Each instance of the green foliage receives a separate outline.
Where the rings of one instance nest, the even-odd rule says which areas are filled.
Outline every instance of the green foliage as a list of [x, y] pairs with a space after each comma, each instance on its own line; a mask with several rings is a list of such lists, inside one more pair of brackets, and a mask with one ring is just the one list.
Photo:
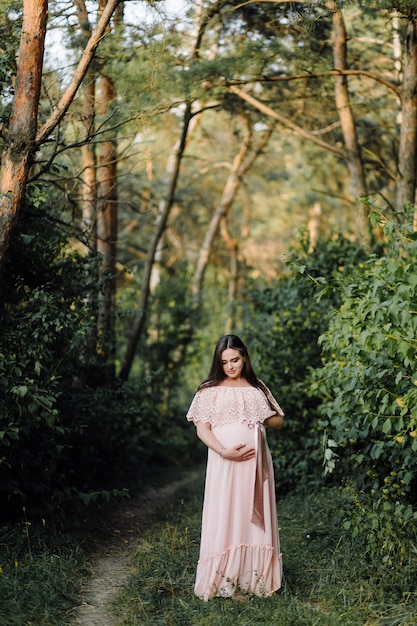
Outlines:
[[[0, 391], [0, 486], [1, 516], [21, 515], [23, 505], [33, 514], [46, 515], [52, 510], [63, 513], [68, 507], [93, 502], [100, 497], [99, 479], [111, 474], [107, 462], [121, 454], [121, 431], [128, 442], [127, 429], [135, 427], [141, 418], [140, 405], [129, 390], [97, 390], [103, 378], [100, 359], [88, 353], [88, 345], [95, 328], [94, 300], [98, 287], [96, 262], [80, 254], [70, 245], [69, 230], [56, 220], [53, 210], [46, 208], [47, 199], [39, 189], [31, 192], [1, 282]], [[103, 497], [113, 496], [115, 492], [102, 492]], [[135, 410], [137, 416], [136, 421], [131, 417]], [[82, 389], [87, 378], [90, 384]], [[96, 427], [101, 417], [101, 429]], [[108, 459], [103, 458], [104, 452], [108, 453]]]
[[380, 9], [388, 11], [397, 11], [408, 19], [411, 20], [416, 19], [417, 15], [417, 8], [414, 0], [375, 0], [373, 4]]
[[2, 393], [0, 408], [0, 488], [2, 500], [12, 508], [19, 502], [19, 506], [33, 500], [39, 503], [46, 497], [47, 485], [59, 482], [59, 462], [66, 455], [68, 434], [79, 428], [74, 420], [64, 421], [59, 410], [59, 403], [65, 387], [69, 388], [79, 370], [80, 353], [89, 329], [90, 312], [84, 301], [87, 281], [82, 279], [85, 270], [82, 256], [71, 252], [63, 239], [63, 233], [51, 223], [45, 215], [33, 217], [26, 213], [20, 230], [14, 240], [8, 264], [2, 278], [1, 318], [2, 334], [0, 345], [0, 386]]
[[155, 460], [157, 445], [152, 445], [157, 429], [155, 425], [156, 412], [149, 403], [144, 400], [138, 388], [128, 384], [115, 381], [102, 386], [85, 384], [67, 390], [60, 399], [59, 406], [62, 421], [74, 424], [66, 439], [68, 452], [60, 466], [70, 482], [55, 495], [56, 501], [64, 506], [68, 503], [72, 503], [80, 508], [103, 498], [107, 500], [111, 497], [124, 494], [112, 489], [103, 491], [103, 487], [108, 484], [114, 487], [133, 470], [138, 473], [144, 470], [150, 462]]
[[180, 327], [186, 317], [183, 307], [176, 307], [173, 291], [160, 294], [155, 304], [159, 311], [149, 348], [144, 348], [143, 361], [130, 384], [108, 379], [105, 364], [95, 350], [97, 327], [96, 304], [100, 287], [98, 259], [80, 254], [71, 229], [58, 219], [52, 208], [51, 191], [38, 187], [30, 190], [28, 200], [1, 284], [0, 393], [0, 495], [2, 516], [21, 516], [23, 506], [33, 515], [62, 514], [124, 494], [122, 481], [130, 485], [130, 473], [143, 473], [152, 463], [161, 465], [188, 457], [194, 435], [181, 413], [178, 419], [171, 418], [176, 415], [175, 388]]
[[354, 244], [340, 236], [334, 239], [322, 240], [313, 252], [308, 250], [308, 241], [300, 241], [300, 251], [289, 259], [287, 273], [277, 279], [270, 285], [261, 286], [255, 285], [247, 292], [247, 300], [251, 302], [252, 321], [246, 325], [245, 335], [249, 344], [257, 352], [257, 373], [269, 386], [281, 404], [286, 414], [285, 428], [278, 433], [268, 433], [276, 470], [276, 479], [278, 488], [286, 490], [311, 480], [322, 481], [322, 433], [318, 426], [318, 401], [309, 394], [309, 372], [321, 366], [321, 351], [317, 339], [327, 328], [329, 320], [339, 303], [339, 292], [334, 288], [337, 276], [349, 277], [355, 264], [363, 257], [363, 252]]
[[[10, 110], [10, 96], [13, 92], [13, 77], [16, 72], [16, 59], [22, 19], [21, 10], [21, 2], [14, 0], [5, 0], [1, 3], [0, 10], [0, 114], [0, 127], [6, 126]], [[0, 135], [0, 149], [3, 142]]]
[[191, 356], [190, 345], [198, 318], [198, 313], [194, 312], [189, 294], [189, 278], [184, 263], [179, 262], [169, 271], [169, 289], [167, 287], [165, 271], [161, 269], [161, 281], [154, 290], [149, 301], [146, 329], [147, 335], [146, 339], [142, 340], [138, 349], [138, 357], [133, 369], [131, 379], [136, 380], [135, 386], [143, 389], [142, 397], [150, 407], [144, 414], [152, 417], [150, 427], [154, 441], [148, 441], [148, 450], [152, 448], [154, 456], [160, 462], [173, 464], [188, 461], [194, 455], [195, 445], [195, 432], [186, 421], [184, 417], [184, 399], [182, 395], [186, 386], [183, 380], [184, 374], [183, 365]]
[[417, 518], [416, 502], [417, 438], [417, 371], [416, 367], [417, 295], [417, 237], [408, 223], [398, 229], [394, 223], [386, 223], [385, 234], [388, 239], [385, 257], [374, 256], [362, 264], [349, 281], [342, 281], [342, 302], [339, 310], [332, 316], [328, 330], [321, 338], [325, 359], [323, 368], [315, 372], [312, 393], [323, 400], [320, 410], [322, 417], [321, 425], [332, 443], [326, 453], [327, 466], [343, 477], [354, 492], [357, 505], [356, 513], [348, 523], [355, 534], [366, 534], [368, 551], [379, 555], [389, 567], [402, 567], [414, 552], [414, 529]]

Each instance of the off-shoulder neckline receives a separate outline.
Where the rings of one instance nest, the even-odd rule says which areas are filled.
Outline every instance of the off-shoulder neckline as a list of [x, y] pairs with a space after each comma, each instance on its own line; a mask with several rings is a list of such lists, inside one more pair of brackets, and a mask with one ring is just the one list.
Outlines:
[[216, 385], [214, 386], [208, 387], [206, 388], [217, 389], [256, 389], [258, 388], [251, 385]]

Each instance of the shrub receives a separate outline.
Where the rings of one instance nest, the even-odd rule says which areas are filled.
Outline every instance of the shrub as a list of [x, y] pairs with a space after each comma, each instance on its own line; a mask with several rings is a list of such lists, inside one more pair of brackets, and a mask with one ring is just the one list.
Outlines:
[[62, 232], [44, 221], [26, 217], [13, 243], [10, 258], [2, 277], [0, 360], [0, 385], [2, 400], [0, 407], [0, 490], [4, 514], [32, 501], [39, 503], [44, 499], [52, 484], [60, 482], [57, 472], [58, 466], [67, 455], [67, 437], [79, 427], [76, 420], [64, 420], [59, 409], [59, 402], [65, 390], [70, 388], [79, 374], [80, 354], [90, 327], [90, 312], [85, 303], [86, 285], [83, 257], [70, 249]]
[[323, 400], [320, 409], [322, 420], [321, 425], [327, 437], [326, 463], [329, 471], [336, 470], [354, 492], [357, 506], [355, 515], [345, 524], [356, 533], [366, 534], [369, 550], [381, 556], [387, 565], [401, 565], [409, 558], [411, 545], [415, 541], [417, 446], [417, 365], [416, 361], [417, 301], [417, 236], [409, 224], [398, 228], [389, 222], [384, 228], [387, 240], [386, 255], [382, 257], [373, 256], [362, 264], [349, 281], [342, 281], [342, 304], [332, 317], [328, 329], [321, 338], [325, 359], [325, 366], [315, 372], [312, 393]]
[[[130, 393], [112, 389], [105, 392], [101, 386], [101, 364], [99, 358], [89, 354], [86, 347], [95, 328], [95, 314], [91, 304], [98, 289], [97, 263], [79, 253], [71, 238], [72, 231], [56, 219], [38, 189], [29, 199], [11, 249], [10, 257], [1, 278], [0, 316], [2, 331], [0, 339], [0, 495], [2, 517], [20, 516], [24, 505], [31, 514], [57, 513], [57, 507], [92, 500], [86, 492], [86, 484], [94, 477], [94, 498], [100, 497], [97, 491], [98, 478], [109, 465], [100, 455], [113, 450], [107, 457], [113, 459], [120, 448], [120, 431], [131, 425], [132, 400], [126, 399], [126, 409], [121, 400]], [[98, 418], [111, 410], [113, 416], [106, 421]], [[90, 399], [88, 415], [86, 409], [88, 395]], [[90, 383], [86, 389], [86, 378]]]
[[[32, 191], [11, 250], [10, 258], [1, 278], [0, 321], [2, 329], [0, 340], [0, 511], [2, 517], [20, 516], [24, 506], [32, 516], [68, 511], [119, 493], [114, 487], [124, 478], [130, 486], [133, 482], [130, 477], [149, 470], [149, 464], [168, 464], [186, 456], [191, 434], [182, 414], [178, 421], [172, 419], [171, 390], [175, 385], [175, 371], [172, 363], [178, 324], [174, 323], [143, 356], [144, 364], [129, 384], [109, 378], [107, 366], [91, 343], [97, 332], [95, 304], [99, 288], [99, 260], [79, 253], [72, 229], [56, 219], [41, 189]], [[168, 354], [170, 367], [168, 378], [163, 367]]]

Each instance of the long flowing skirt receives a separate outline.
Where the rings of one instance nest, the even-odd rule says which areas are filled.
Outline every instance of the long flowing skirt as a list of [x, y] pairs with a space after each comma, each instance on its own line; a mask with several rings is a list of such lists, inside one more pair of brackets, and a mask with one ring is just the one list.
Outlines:
[[[279, 544], [272, 459], [267, 445], [263, 448], [266, 453], [268, 465], [268, 477], [263, 483], [263, 495], [264, 529], [251, 521], [253, 512], [256, 459], [243, 462], [228, 461], [209, 449], [208, 454], [202, 521], [200, 556], [197, 567], [195, 594], [204, 600], [217, 596], [232, 596], [238, 591], [268, 597], [281, 587], [282, 575], [282, 557]], [[249, 428], [247, 422], [213, 427], [214, 434], [224, 447], [242, 442], [254, 445], [256, 429]]]

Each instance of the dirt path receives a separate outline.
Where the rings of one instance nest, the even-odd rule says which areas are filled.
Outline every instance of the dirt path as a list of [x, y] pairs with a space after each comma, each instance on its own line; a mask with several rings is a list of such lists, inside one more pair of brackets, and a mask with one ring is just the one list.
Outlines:
[[112, 614], [110, 604], [117, 593], [126, 582], [133, 569], [133, 558], [135, 551], [135, 544], [138, 540], [144, 528], [163, 501], [173, 496], [178, 489], [201, 475], [202, 470], [195, 470], [182, 479], [169, 484], [162, 488], [150, 490], [133, 497], [116, 508], [110, 517], [108, 521], [105, 539], [99, 542], [91, 558], [91, 577], [87, 582], [83, 590], [80, 603], [74, 610], [74, 617], [71, 622], [71, 626], [117, 626], [118, 618]]

